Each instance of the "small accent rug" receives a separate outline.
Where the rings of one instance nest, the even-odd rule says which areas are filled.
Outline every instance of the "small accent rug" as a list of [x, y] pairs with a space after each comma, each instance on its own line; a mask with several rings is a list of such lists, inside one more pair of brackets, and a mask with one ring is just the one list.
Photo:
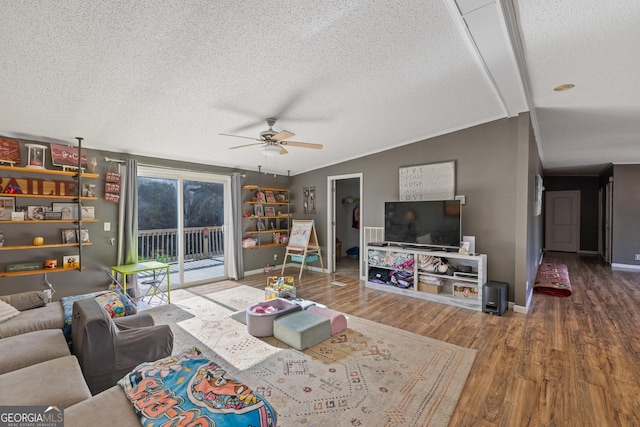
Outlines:
[[563, 297], [571, 296], [572, 291], [567, 266], [563, 264], [542, 263], [539, 267], [536, 280], [534, 284], [533, 291], [537, 293], [554, 296]]
[[176, 304], [159, 306], [149, 310], [157, 324], [169, 324], [174, 332], [174, 354], [190, 346], [198, 346], [206, 356], [217, 362], [233, 376], [244, 382], [265, 398], [278, 412], [278, 427], [297, 426], [447, 426], [475, 358], [475, 351], [348, 315], [348, 329], [337, 335], [303, 351], [296, 350], [272, 337], [256, 338], [248, 333], [245, 325], [230, 318], [230, 313], [264, 300], [264, 291], [246, 286], [239, 287], [184, 299], [176, 298], [180, 289], [171, 294]]

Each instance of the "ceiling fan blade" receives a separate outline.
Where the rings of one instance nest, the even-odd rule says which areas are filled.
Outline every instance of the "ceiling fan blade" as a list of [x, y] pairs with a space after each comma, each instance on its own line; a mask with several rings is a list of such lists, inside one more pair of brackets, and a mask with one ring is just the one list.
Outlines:
[[253, 143], [251, 144], [247, 144], [238, 146], [230, 147], [228, 148], [230, 149], [234, 149], [246, 147], [258, 145], [262, 145], [264, 143]]
[[321, 149], [323, 148], [323, 144], [307, 143], [303, 142], [287, 141], [281, 141], [280, 144], [298, 147], [307, 148], [317, 149]]
[[228, 134], [220, 133], [219, 135], [225, 136], [229, 136], [233, 137], [249, 139], [258, 141], [262, 141], [260, 139], [251, 137], [242, 136], [238, 135]]
[[285, 130], [284, 130], [271, 137], [271, 140], [277, 141], [278, 142], [291, 137], [295, 135], [295, 134]]
[[280, 153], [278, 154], [283, 155], [288, 153], [288, 152], [281, 144], [280, 147]]

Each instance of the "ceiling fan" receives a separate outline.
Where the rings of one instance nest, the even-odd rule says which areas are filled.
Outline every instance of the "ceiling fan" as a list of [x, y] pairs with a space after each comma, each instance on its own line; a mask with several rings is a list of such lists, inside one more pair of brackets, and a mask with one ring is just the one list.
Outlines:
[[282, 155], [289, 153], [284, 146], [289, 146], [305, 148], [320, 149], [324, 148], [322, 144], [308, 143], [303, 142], [287, 141], [287, 139], [294, 136], [295, 134], [285, 130], [278, 132], [274, 131], [272, 127], [276, 123], [276, 118], [269, 118], [265, 120], [270, 129], [260, 132], [260, 137], [256, 138], [222, 133], [218, 135], [221, 135], [242, 138], [255, 140], [260, 142], [232, 147], [229, 149], [234, 149], [257, 145], [262, 145], [261, 150], [265, 155], [270, 156]]

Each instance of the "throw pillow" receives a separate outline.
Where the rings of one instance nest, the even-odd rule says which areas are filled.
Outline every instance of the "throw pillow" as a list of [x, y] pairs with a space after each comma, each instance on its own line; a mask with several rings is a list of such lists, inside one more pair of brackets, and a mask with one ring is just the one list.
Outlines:
[[116, 292], [106, 292], [100, 295], [95, 296], [95, 300], [105, 309], [111, 318], [121, 317], [125, 316], [125, 307], [119, 296]]
[[1, 323], [10, 319], [20, 314], [20, 311], [19, 311], [11, 305], [1, 300], [0, 301], [0, 323]]
[[0, 296], [0, 300], [1, 300], [9, 304], [18, 310], [22, 311], [44, 306], [46, 305], [47, 298], [43, 291], [29, 291], [16, 294]]

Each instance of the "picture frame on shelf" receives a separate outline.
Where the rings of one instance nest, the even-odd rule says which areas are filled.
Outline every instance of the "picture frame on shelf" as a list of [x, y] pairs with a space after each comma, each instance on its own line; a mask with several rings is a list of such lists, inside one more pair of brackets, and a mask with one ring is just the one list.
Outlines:
[[25, 213], [26, 212], [22, 211], [11, 212], [11, 220], [14, 221], [24, 221], [25, 219]]
[[15, 197], [0, 197], [0, 220], [12, 220], [12, 215], [15, 211]]
[[269, 230], [275, 230], [277, 229], [276, 224], [276, 219], [274, 218], [270, 219], [269, 218], [268, 225]]
[[95, 207], [93, 206], [83, 206], [81, 209], [81, 217], [83, 220], [94, 219], [95, 219]]
[[262, 204], [256, 204], [254, 207], [254, 215], [260, 217], [264, 216], [264, 210]]
[[256, 230], [258, 231], [262, 231], [266, 230], [266, 228], [265, 224], [263, 220], [257, 220], [256, 223]]
[[270, 217], [270, 216], [272, 217], [276, 215], [275, 207], [271, 206], [267, 206], [265, 207], [264, 208], [264, 216]]
[[266, 202], [266, 197], [265, 192], [261, 191], [256, 191], [255, 196], [256, 194], [257, 201], [262, 203]]
[[89, 230], [84, 228], [80, 230], [79, 235], [77, 239], [80, 243], [90, 243], [90, 239]]
[[53, 203], [52, 208], [53, 212], [62, 212], [62, 218], [60, 219], [67, 220], [78, 220], [78, 205], [75, 203]]
[[79, 260], [79, 256], [77, 255], [70, 255], [66, 256], [63, 256], [63, 268], [78, 268], [80, 267]]
[[284, 193], [280, 193], [276, 195], [275, 195], [277, 204], [278, 203], [286, 203], [286, 196]]
[[82, 197], [96, 197], [96, 188], [95, 184], [83, 184], [82, 191], [81, 193]]
[[274, 195], [273, 191], [268, 190], [264, 192], [265, 194], [266, 202], [269, 203], [276, 203], [275, 195]]
[[21, 163], [20, 148], [18, 141], [6, 138], [0, 137], [0, 164], [8, 164], [12, 166]]
[[73, 229], [66, 229], [61, 232], [62, 236], [62, 240], [63, 244], [73, 244], [78, 243], [77, 234], [77, 230]]
[[45, 220], [46, 212], [51, 212], [53, 208], [46, 206], [33, 206], [29, 205], [31, 206], [27, 206], [27, 219], [32, 220]]

